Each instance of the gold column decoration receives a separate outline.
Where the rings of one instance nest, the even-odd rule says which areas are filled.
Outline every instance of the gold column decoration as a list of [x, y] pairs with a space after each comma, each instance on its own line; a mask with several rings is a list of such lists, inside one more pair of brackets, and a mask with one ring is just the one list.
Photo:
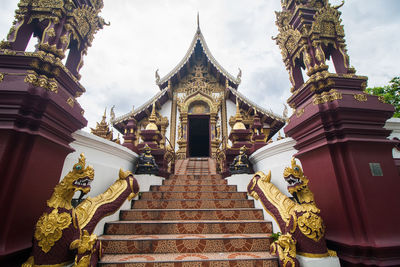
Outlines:
[[[221, 110], [221, 114], [222, 118], [221, 119], [222, 133], [221, 140], [223, 140], [223, 137], [227, 137], [228, 135], [227, 118], [227, 113], [226, 100], [227, 102], [226, 94], [223, 95]], [[224, 142], [227, 143], [227, 139], [225, 138]]]
[[170, 141], [173, 147], [172, 147], [175, 152], [176, 132], [176, 126], [177, 108], [177, 98], [176, 94], [173, 94], [173, 96], [171, 108], [171, 118], [170, 137]]
[[178, 142], [179, 148], [177, 152], [177, 158], [180, 159], [184, 159], [186, 158], [187, 138], [187, 112], [180, 112], [180, 125], [179, 129], [180, 133], [178, 134], [179, 138], [177, 142]]
[[211, 134], [210, 138], [211, 142], [211, 153], [210, 157], [215, 158], [216, 158], [216, 154], [217, 148], [219, 144], [219, 140], [217, 140], [216, 135], [216, 125], [218, 118], [217, 113], [211, 113], [210, 116], [210, 130]]

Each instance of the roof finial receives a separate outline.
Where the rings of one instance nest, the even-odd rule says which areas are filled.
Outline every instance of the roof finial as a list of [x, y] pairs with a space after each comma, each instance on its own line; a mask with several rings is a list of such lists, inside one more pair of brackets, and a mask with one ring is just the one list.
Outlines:
[[200, 28], [199, 17], [199, 12], [197, 12], [197, 28], [198, 32], [200, 32]]

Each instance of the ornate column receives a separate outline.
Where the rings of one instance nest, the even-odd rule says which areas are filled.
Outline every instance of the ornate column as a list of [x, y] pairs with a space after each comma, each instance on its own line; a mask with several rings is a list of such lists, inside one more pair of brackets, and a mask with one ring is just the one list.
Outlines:
[[176, 94], [173, 94], [171, 108], [171, 117], [170, 136], [170, 141], [175, 152], [176, 134], [176, 126], [177, 108], [177, 98]]
[[216, 158], [216, 153], [217, 147], [219, 143], [219, 139], [218, 141], [215, 132], [216, 134], [216, 125], [218, 118], [217, 113], [211, 113], [210, 116], [210, 134], [211, 152], [210, 157], [215, 158]]
[[[16, 12], [15, 20], [5, 41], [0, 43], [0, 193], [0, 203], [3, 216], [0, 222], [0, 266], [12, 266], [26, 259], [23, 251], [28, 251], [32, 244], [33, 231], [35, 223], [43, 211], [45, 201], [48, 199], [59, 180], [62, 168], [66, 155], [74, 150], [69, 145], [73, 140], [71, 133], [86, 126], [87, 122], [83, 116], [84, 112], [76, 99], [86, 91], [79, 81], [79, 69], [82, 65], [82, 55], [90, 45], [96, 31], [103, 27], [105, 21], [97, 15], [102, 7], [102, 1], [96, 1], [95, 6], [89, 1], [83, 1], [21, 1]], [[24, 52], [33, 32], [41, 37], [35, 52]], [[69, 53], [67, 63], [76, 60], [77, 64], [63, 65], [61, 61], [67, 49], [74, 49], [80, 54]], [[88, 30], [83, 32], [85, 22]], [[71, 38], [75, 40], [74, 44], [69, 42]]]
[[187, 129], [187, 112], [181, 112], [180, 110], [180, 117], [179, 115], [180, 121], [180, 126], [177, 130], [182, 132], [180, 133], [178, 133], [178, 141], [179, 148], [177, 154], [177, 158], [180, 159], [185, 159], [187, 155]]
[[[295, 109], [285, 129], [286, 134], [296, 140], [297, 157], [301, 160], [304, 171], [310, 181], [310, 186], [321, 209], [321, 213], [327, 228], [328, 247], [337, 251], [343, 266], [362, 266], [367, 265], [400, 266], [400, 216], [392, 214], [395, 207], [400, 207], [400, 199], [396, 197], [398, 184], [400, 180], [392, 155], [393, 142], [386, 138], [391, 132], [383, 128], [386, 120], [393, 115], [393, 106], [384, 103], [376, 96], [368, 95], [363, 91], [366, 87], [367, 77], [355, 75], [355, 69], [349, 65], [349, 60], [345, 47], [343, 26], [341, 24], [339, 7], [333, 7], [326, 1], [307, 1], [302, 5], [297, 5], [296, 1], [282, 1], [283, 10], [277, 13], [277, 22], [279, 33], [276, 40], [282, 51], [283, 58], [288, 68], [291, 77], [295, 77], [292, 90], [293, 94], [288, 100], [289, 105]], [[308, 81], [303, 82], [296, 71], [303, 67], [307, 68]], [[329, 72], [325, 60], [332, 57], [336, 72]]]

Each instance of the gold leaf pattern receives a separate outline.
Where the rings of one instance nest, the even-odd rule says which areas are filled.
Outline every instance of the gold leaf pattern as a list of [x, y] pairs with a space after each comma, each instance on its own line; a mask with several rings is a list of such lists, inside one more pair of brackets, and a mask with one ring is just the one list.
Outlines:
[[71, 215], [65, 212], [61, 213], [58, 213], [58, 209], [53, 209], [50, 214], [45, 213], [41, 216], [36, 225], [35, 235], [35, 239], [38, 240], [38, 244], [42, 249], [46, 254], [62, 236], [63, 229], [68, 228], [72, 221]]

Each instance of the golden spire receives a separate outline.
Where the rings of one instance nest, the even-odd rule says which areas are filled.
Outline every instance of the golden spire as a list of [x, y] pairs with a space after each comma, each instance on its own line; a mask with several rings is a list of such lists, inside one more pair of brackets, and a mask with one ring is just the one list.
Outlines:
[[152, 106], [152, 110], [151, 114], [149, 118], [149, 123], [146, 127], [145, 129], [148, 130], [158, 130], [158, 128], [156, 124], [156, 112], [155, 114], [156, 110], [155, 101], [154, 101]]
[[105, 107], [104, 113], [100, 122], [96, 122], [96, 128], [89, 128], [91, 129], [91, 133], [98, 136], [108, 140], [112, 140], [113, 138], [113, 134], [109, 127], [108, 123], [106, 121], [106, 109]]
[[241, 113], [240, 114], [239, 101], [237, 97], [236, 100], [236, 110], [235, 119], [235, 123], [233, 127], [233, 130], [245, 130], [246, 128], [243, 122], [242, 123], [243, 119]]

